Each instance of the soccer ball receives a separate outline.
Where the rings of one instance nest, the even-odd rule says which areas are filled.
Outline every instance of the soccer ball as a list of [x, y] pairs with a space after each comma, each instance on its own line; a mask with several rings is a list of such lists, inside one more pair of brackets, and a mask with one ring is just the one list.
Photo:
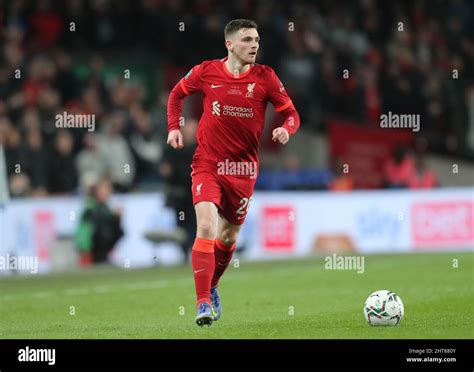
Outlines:
[[400, 297], [396, 293], [386, 290], [378, 290], [370, 295], [367, 299], [364, 306], [364, 315], [367, 322], [372, 326], [395, 326], [400, 323], [404, 315], [404, 306]]

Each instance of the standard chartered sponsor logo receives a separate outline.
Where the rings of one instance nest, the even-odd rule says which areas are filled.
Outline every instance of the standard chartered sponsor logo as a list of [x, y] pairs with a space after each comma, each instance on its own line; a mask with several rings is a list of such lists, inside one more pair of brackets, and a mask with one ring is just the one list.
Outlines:
[[220, 116], [220, 103], [219, 105], [218, 101], [213, 101], [212, 104], [212, 114], [215, 115]]
[[[254, 115], [252, 107], [245, 107], [225, 105], [223, 107], [222, 115], [227, 116], [237, 117], [244, 118], [253, 118]], [[212, 114], [215, 115], [220, 116], [221, 112], [220, 107], [220, 105], [218, 101], [213, 101], [212, 104]]]
[[244, 107], [231, 106], [225, 105], [223, 109], [223, 115], [227, 116], [231, 116], [245, 118], [251, 118], [254, 116], [252, 107], [248, 108]]

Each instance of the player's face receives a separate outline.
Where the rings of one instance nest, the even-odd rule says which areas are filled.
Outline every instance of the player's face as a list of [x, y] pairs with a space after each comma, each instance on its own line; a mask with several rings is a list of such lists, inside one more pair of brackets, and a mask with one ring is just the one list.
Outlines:
[[247, 29], [241, 29], [235, 33], [232, 42], [232, 49], [235, 56], [242, 61], [243, 64], [248, 64], [255, 63], [256, 58], [260, 39], [257, 30], [254, 28]]

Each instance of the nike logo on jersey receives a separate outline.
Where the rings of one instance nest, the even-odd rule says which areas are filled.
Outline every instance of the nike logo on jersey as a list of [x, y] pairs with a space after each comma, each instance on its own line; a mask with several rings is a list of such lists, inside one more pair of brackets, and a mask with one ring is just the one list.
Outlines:
[[211, 88], [216, 88], [224, 86], [225, 85], [217, 85], [211, 84]]
[[205, 271], [207, 269], [202, 269], [200, 270], [195, 270], [194, 273], [197, 274], [197, 273]]

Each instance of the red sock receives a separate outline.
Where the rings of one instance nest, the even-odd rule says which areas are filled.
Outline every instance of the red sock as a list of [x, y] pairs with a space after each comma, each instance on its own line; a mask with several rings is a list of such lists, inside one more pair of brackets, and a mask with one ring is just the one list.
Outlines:
[[192, 266], [194, 274], [195, 284], [197, 299], [197, 303], [204, 302], [202, 301], [210, 303], [210, 291], [211, 281], [214, 271], [215, 266], [214, 255], [214, 240], [212, 240], [201, 238], [196, 238], [192, 250]]
[[216, 239], [214, 247], [215, 267], [213, 277], [212, 276], [211, 288], [216, 287], [218, 284], [219, 280], [227, 268], [232, 258], [233, 253], [236, 245], [235, 243], [230, 247], [226, 245], [218, 239]]

